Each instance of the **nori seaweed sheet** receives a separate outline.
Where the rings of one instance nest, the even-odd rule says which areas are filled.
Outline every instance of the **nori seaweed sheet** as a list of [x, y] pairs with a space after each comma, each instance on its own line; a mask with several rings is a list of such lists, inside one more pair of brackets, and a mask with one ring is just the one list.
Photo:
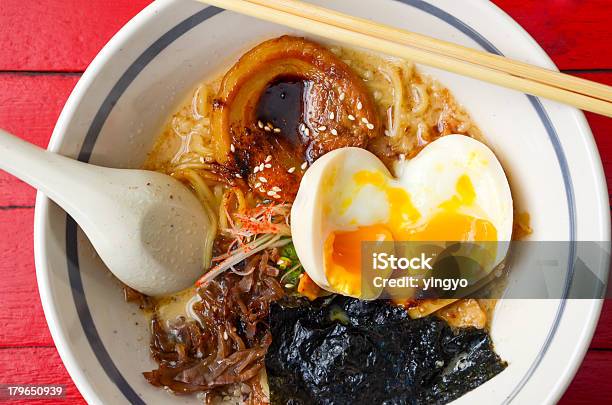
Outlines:
[[312, 304], [302, 300], [274, 304], [271, 309], [270, 320], [272, 343], [265, 358], [272, 405], [349, 404], [443, 404], [451, 401], [482, 384], [505, 369], [506, 365], [493, 350], [491, 339], [486, 331], [473, 328], [452, 329], [445, 321], [432, 316], [415, 320], [411, 320], [403, 308], [391, 305], [388, 301], [363, 301], [341, 296], [316, 300]]

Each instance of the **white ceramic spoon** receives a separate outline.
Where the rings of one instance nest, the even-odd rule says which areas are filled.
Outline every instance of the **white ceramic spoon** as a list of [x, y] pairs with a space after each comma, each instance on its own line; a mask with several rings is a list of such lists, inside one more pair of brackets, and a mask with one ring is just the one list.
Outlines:
[[205, 235], [211, 224], [200, 202], [184, 185], [172, 177], [152, 171], [105, 168], [84, 163], [47, 151], [0, 130], [0, 168], [24, 181], [42, 192], [66, 211], [81, 227], [106, 265], [117, 278], [134, 289], [148, 295], [157, 296], [175, 292], [186, 288], [193, 284], [204, 271], [203, 254], [209, 254], [211, 247], [205, 245]]

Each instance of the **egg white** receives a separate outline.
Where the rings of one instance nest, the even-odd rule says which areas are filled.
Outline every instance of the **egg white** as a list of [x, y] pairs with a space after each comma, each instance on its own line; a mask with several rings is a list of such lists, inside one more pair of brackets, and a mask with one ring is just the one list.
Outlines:
[[471, 181], [476, 195], [476, 201], [469, 207], [462, 207], [462, 213], [489, 220], [496, 228], [499, 242], [511, 240], [513, 221], [513, 202], [510, 187], [502, 166], [492, 151], [484, 144], [470, 137], [462, 135], [449, 135], [440, 138], [428, 145], [414, 159], [395, 162], [394, 173], [400, 185], [410, 193], [413, 204], [421, 214], [421, 223], [425, 223], [437, 211], [440, 204], [455, 195], [457, 182], [462, 175], [467, 175]]
[[[421, 215], [414, 227], [424, 224], [439, 210], [439, 206], [457, 193], [456, 185], [459, 178], [464, 175], [469, 177], [476, 195], [474, 203], [468, 207], [461, 207], [461, 213], [490, 221], [496, 228], [498, 241], [507, 241], [511, 239], [513, 219], [513, 205], [509, 184], [501, 165], [491, 150], [482, 143], [464, 135], [447, 135], [429, 144], [414, 159], [395, 162], [394, 177], [374, 154], [359, 148], [344, 148], [333, 151], [318, 159], [306, 172], [301, 182], [298, 194], [292, 208], [291, 219], [292, 236], [296, 251], [306, 272], [320, 288], [334, 292], [325, 274], [323, 246], [330, 233], [336, 231], [348, 231], [364, 226], [388, 223], [391, 213], [386, 194], [377, 186], [357, 184], [355, 174], [361, 171], [380, 173], [385, 177], [389, 186], [403, 188], [409, 195], [413, 205]], [[507, 255], [507, 246], [498, 251], [496, 265]]]

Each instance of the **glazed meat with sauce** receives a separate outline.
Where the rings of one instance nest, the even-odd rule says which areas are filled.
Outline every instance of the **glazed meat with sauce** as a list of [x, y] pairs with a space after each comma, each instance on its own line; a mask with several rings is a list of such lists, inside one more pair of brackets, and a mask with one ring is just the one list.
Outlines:
[[277, 200], [292, 201], [296, 194], [303, 171], [319, 157], [334, 149], [350, 146], [366, 148], [369, 140], [379, 135], [380, 125], [375, 106], [362, 80], [343, 62], [327, 49], [302, 38], [284, 36], [261, 44], [245, 54], [224, 77], [218, 94], [213, 103], [212, 126], [216, 138], [217, 157], [222, 163], [234, 165], [240, 177], [247, 179], [251, 188], [263, 195]]

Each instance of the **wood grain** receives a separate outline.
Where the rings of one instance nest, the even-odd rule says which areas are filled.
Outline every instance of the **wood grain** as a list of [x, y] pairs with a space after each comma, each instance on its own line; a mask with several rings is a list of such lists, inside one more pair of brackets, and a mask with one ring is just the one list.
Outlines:
[[612, 404], [612, 384], [609, 379], [612, 374], [612, 352], [608, 351], [603, 351], [591, 350], [587, 354], [581, 367], [558, 405], [579, 405], [608, 404]]
[[[52, 74], [54, 75], [0, 73], [0, 127], [41, 147], [46, 147], [58, 117], [79, 76]], [[15, 206], [28, 206], [34, 204], [35, 190], [12, 176], [0, 170], [0, 207]]]
[[609, 26], [612, 13], [612, 8], [609, 0], [553, 0], [541, 1], [527, 0], [493, 0], [493, 2], [515, 19], [526, 31], [530, 33], [561, 69], [595, 69], [612, 68], [612, 53], [609, 48], [612, 41], [612, 31]]
[[611, 350], [612, 354], [612, 300], [609, 299], [604, 301], [604, 302], [600, 318], [590, 346], [591, 349], [606, 350]]
[[68, 374], [55, 347], [21, 347], [0, 349], [0, 384], [60, 384], [66, 386], [66, 397], [62, 399], [42, 400], [13, 400], [5, 402], [12, 405], [23, 404], [31, 405], [35, 403], [44, 404], [58, 404], [65, 403], [78, 405], [86, 404]]
[[83, 71], [99, 51], [118, 30], [152, 0], [49, 0], [42, 1], [32, 0], [2, 0], [0, 10], [0, 65], [0, 70], [35, 71]]
[[[585, 113], [599, 150], [607, 182], [609, 195], [612, 188], [612, 119], [589, 113]], [[612, 72], [603, 72], [581, 73], [576, 75], [584, 78], [606, 84], [612, 85]], [[612, 197], [610, 197], [610, 202], [612, 205]]]
[[14, 209], [10, 210], [0, 210], [0, 228], [2, 232], [0, 239], [0, 258], [7, 258], [0, 261], [0, 274], [2, 278], [0, 285], [0, 347], [29, 346], [53, 346], [53, 342], [49, 333], [38, 294], [35, 271], [33, 252], [33, 209]]

